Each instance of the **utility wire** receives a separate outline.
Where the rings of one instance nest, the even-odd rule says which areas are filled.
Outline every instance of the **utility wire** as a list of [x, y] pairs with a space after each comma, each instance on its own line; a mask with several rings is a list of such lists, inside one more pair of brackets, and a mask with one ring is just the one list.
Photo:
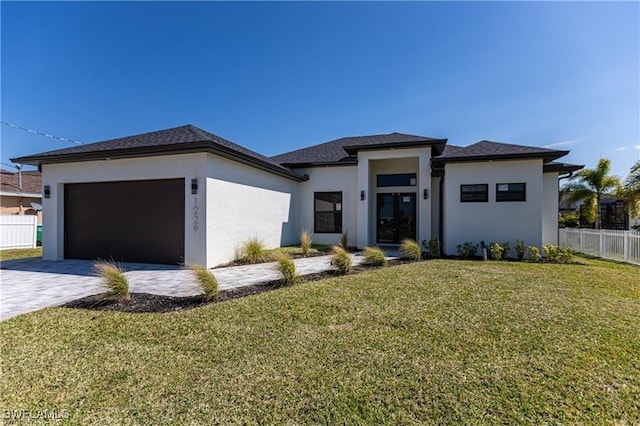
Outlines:
[[78, 141], [62, 137], [57, 136], [42, 132], [30, 129], [14, 124], [2, 121], [0, 121], [1, 124], [14, 128], [38, 135], [47, 137], [55, 139], [66, 142], [70, 142], [75, 144], [82, 145], [83, 143]]

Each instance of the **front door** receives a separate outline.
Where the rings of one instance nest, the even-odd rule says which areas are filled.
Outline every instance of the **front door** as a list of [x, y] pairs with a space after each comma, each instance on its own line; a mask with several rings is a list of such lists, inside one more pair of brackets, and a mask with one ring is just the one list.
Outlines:
[[412, 239], [416, 238], [416, 193], [379, 193], [377, 196], [377, 244], [397, 244], [407, 238]]

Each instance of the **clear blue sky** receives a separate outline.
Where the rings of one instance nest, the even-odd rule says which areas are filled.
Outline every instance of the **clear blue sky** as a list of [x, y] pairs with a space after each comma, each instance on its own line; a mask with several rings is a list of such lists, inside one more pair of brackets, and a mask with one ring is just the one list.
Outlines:
[[[640, 155], [640, 4], [636, 2], [579, 3], [575, 2], [399, 3], [357, 3], [79, 2], [1, 2], [1, 120], [68, 138], [91, 142], [191, 123], [268, 156], [345, 136], [397, 132], [447, 138], [451, 144], [468, 145], [482, 139], [572, 150], [566, 161], [593, 167], [601, 156], [612, 159], [614, 172], [624, 177]], [[2, 160], [72, 145], [2, 126]]]

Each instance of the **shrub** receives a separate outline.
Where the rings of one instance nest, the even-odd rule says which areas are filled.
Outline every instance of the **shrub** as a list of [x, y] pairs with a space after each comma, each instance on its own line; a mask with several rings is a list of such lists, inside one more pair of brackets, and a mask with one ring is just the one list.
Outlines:
[[363, 263], [366, 265], [375, 266], [386, 266], [387, 262], [384, 252], [378, 247], [366, 247], [363, 252], [363, 253], [365, 259]]
[[558, 246], [551, 244], [546, 244], [542, 246], [543, 250], [543, 254], [547, 261], [553, 263], [568, 263], [572, 261], [573, 257], [573, 251], [569, 248], [564, 249]]
[[212, 272], [205, 267], [201, 265], [191, 264], [187, 266], [192, 271], [194, 276], [196, 280], [203, 292], [205, 299], [209, 300], [216, 299], [219, 295], [219, 286], [217, 280]]
[[529, 262], [538, 263], [541, 257], [539, 249], [535, 246], [529, 246], [528, 249], [529, 254], [528, 259], [529, 257]]
[[282, 278], [281, 282], [285, 285], [293, 285], [298, 278], [296, 271], [296, 267], [294, 261], [286, 253], [281, 250], [274, 251], [272, 256], [276, 262], [276, 269], [282, 274]]
[[264, 262], [268, 259], [268, 254], [263, 242], [255, 237], [242, 243], [240, 253], [240, 260], [252, 264]]
[[112, 260], [99, 260], [94, 265], [94, 273], [103, 280], [103, 284], [108, 288], [108, 296], [120, 301], [125, 300], [130, 298], [129, 284], [123, 270], [119, 264]]
[[524, 258], [526, 250], [526, 247], [524, 241], [518, 238], [516, 238], [515, 248], [516, 252], [517, 259], [521, 262]]
[[415, 241], [411, 239], [405, 239], [401, 241], [399, 249], [400, 258], [404, 259], [414, 261], [420, 260], [422, 256], [422, 252], [419, 244]]
[[344, 249], [344, 250], [348, 251], [348, 232], [345, 230], [341, 235], [341, 240], [340, 244]]
[[500, 244], [503, 250], [502, 257], [503, 258], [508, 258], [510, 254], [511, 248], [510, 243], [508, 242], [502, 242]]
[[308, 255], [309, 251], [311, 248], [312, 240], [312, 236], [310, 232], [306, 230], [304, 230], [301, 234], [300, 239], [300, 243], [301, 247], [302, 255], [306, 257]]
[[351, 258], [348, 252], [342, 247], [336, 245], [331, 248], [331, 264], [335, 266], [339, 274], [346, 274], [350, 272], [352, 268], [352, 263]]
[[464, 243], [456, 245], [457, 255], [465, 259], [469, 259], [475, 257], [479, 246], [476, 243], [475, 245], [470, 242], [464, 242]]
[[490, 243], [489, 249], [490, 255], [493, 260], [500, 260], [503, 258], [504, 254], [504, 248], [502, 244], [493, 242], [494, 243]]
[[437, 239], [433, 239], [429, 240], [423, 240], [422, 243], [423, 246], [427, 251], [430, 258], [440, 258], [441, 248], [440, 241]]

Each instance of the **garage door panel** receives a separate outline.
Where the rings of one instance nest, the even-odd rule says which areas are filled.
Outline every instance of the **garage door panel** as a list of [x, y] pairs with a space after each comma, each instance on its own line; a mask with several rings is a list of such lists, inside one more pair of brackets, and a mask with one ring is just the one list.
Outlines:
[[95, 259], [100, 258], [111, 258], [122, 261], [176, 264], [184, 257], [184, 198], [184, 179], [171, 179], [168, 180], [107, 182], [65, 185], [65, 258]]

